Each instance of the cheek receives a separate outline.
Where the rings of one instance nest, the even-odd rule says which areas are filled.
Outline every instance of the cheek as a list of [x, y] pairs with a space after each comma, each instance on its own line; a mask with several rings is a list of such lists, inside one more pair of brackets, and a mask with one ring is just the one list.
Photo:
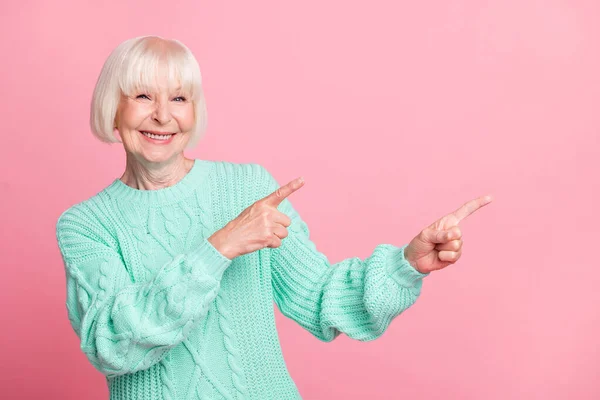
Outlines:
[[147, 107], [130, 105], [125, 107], [121, 110], [121, 122], [127, 127], [132, 129], [137, 128], [140, 124], [147, 116], [150, 112], [145, 108]]
[[194, 107], [191, 103], [175, 111], [176, 118], [178, 122], [180, 129], [185, 132], [191, 130], [194, 124], [195, 117], [194, 114]]

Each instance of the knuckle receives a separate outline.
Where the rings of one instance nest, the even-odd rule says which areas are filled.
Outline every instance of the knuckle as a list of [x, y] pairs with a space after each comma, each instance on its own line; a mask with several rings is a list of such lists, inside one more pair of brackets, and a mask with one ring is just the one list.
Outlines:
[[284, 226], [285, 227], [287, 227], [291, 225], [291, 219], [284, 213], [280, 211], [277, 211], [277, 215], [279, 220], [280, 220], [280, 224]]
[[263, 233], [262, 237], [263, 241], [268, 243], [269, 242], [272, 240], [273, 236], [273, 234], [269, 231], [267, 231]]

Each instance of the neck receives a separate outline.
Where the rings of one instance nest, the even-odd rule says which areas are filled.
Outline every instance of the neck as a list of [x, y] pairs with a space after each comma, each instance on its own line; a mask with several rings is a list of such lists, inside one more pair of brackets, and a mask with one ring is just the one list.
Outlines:
[[194, 164], [194, 160], [186, 158], [183, 154], [160, 163], [141, 161], [128, 154], [126, 162], [126, 168], [120, 180], [127, 185], [135, 189], [144, 190], [155, 190], [173, 186], [183, 178], [190, 170]]

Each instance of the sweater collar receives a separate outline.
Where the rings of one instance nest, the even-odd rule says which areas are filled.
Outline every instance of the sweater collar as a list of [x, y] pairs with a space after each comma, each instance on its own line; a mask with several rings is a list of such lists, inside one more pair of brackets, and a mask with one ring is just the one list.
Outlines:
[[155, 206], [159, 206], [176, 203], [184, 199], [200, 186], [202, 182], [208, 175], [213, 164], [207, 160], [195, 159], [192, 167], [188, 173], [174, 185], [164, 188], [152, 190], [143, 190], [132, 188], [117, 178], [104, 190], [108, 196], [118, 202], [134, 202], [139, 205]]

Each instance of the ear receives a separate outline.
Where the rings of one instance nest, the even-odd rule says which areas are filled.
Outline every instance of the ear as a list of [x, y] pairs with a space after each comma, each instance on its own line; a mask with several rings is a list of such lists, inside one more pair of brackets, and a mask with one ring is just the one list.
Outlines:
[[119, 109], [117, 108], [114, 119], [113, 125], [113, 136], [116, 138], [122, 143], [122, 139], [120, 135], [120, 133], [117, 126], [117, 122], [119, 118]]

